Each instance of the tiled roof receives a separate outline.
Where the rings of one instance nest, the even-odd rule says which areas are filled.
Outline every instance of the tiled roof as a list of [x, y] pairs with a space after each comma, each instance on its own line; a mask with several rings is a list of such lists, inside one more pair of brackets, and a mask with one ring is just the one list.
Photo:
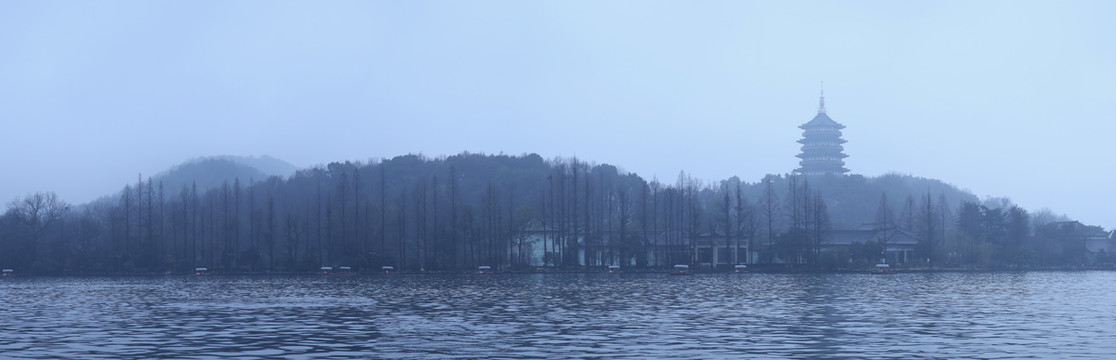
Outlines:
[[819, 112], [812, 120], [807, 123], [800, 126], [800, 128], [805, 129], [809, 127], [836, 127], [839, 129], [843, 129], [845, 126], [831, 119], [827, 114], [823, 112]]

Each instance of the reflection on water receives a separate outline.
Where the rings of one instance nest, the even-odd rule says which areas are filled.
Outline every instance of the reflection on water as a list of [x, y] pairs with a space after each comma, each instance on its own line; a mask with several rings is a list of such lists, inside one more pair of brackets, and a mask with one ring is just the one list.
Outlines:
[[364, 358], [767, 358], [995, 358], [1106, 357], [1116, 353], [1116, 299], [1109, 295], [1116, 272], [1031, 272], [1027, 273], [939, 273], [882, 275], [840, 274], [702, 274], [684, 277], [649, 274], [319, 276], [20, 278], [0, 280], [0, 357], [67, 358], [209, 358], [213, 357]]

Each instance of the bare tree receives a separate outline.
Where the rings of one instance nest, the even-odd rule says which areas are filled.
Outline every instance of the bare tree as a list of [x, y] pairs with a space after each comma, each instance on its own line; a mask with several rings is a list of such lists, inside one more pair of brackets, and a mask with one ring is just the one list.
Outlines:
[[458, 268], [458, 259], [457, 252], [459, 245], [458, 232], [459, 228], [458, 217], [458, 191], [458, 176], [455, 165], [450, 165], [450, 206], [451, 215], [450, 213], [451, 222], [450, 226], [451, 236], [451, 251], [452, 261], [454, 268]]
[[940, 220], [939, 224], [940, 224], [939, 234], [944, 249], [948, 244], [946, 243], [947, 237], [947, 228], [949, 223], [950, 211], [949, 206], [944, 192], [939, 194], [937, 209]]
[[887, 194], [883, 192], [876, 212], [874, 225], [877, 239], [881, 246], [883, 253], [884, 262], [887, 262], [886, 257], [887, 245], [893, 239], [895, 231], [895, 217], [887, 198]]
[[901, 225], [903, 229], [909, 233], [913, 233], [915, 228], [915, 216], [916, 212], [915, 207], [915, 201], [912, 195], [908, 194], [900, 215]]
[[276, 214], [273, 195], [269, 194], [268, 198], [267, 227], [266, 236], [268, 240], [269, 254], [269, 271], [274, 271], [275, 259], [276, 235], [275, 237], [276, 227]]
[[923, 205], [923, 210], [921, 215], [922, 227], [926, 248], [926, 264], [932, 267], [935, 254], [934, 247], [938, 233], [937, 229], [938, 225], [939, 217], [930, 194], [928, 190]]
[[[405, 214], [406, 210], [405, 206], [407, 201], [405, 191], [401, 191], [400, 194], [398, 216], [398, 251], [399, 253], [397, 263], [400, 270], [406, 269], [406, 258], [405, 231], [406, 219]], [[382, 248], [386, 253], [386, 241], [382, 241]]]
[[[190, 202], [189, 191], [186, 185], [184, 183], [179, 195], [182, 206], [182, 251], [179, 257], [185, 259], [189, 251], [189, 232], [190, 228], [189, 206]], [[192, 265], [192, 261], [185, 265], [186, 266]]]
[[146, 225], [145, 230], [145, 242], [142, 247], [144, 250], [144, 257], [147, 261], [147, 265], [154, 267], [162, 261], [158, 254], [154, 233], [154, 210], [155, 201], [153, 183], [149, 176], [145, 187], [143, 201], [146, 211], [144, 215], [144, 221]]
[[620, 248], [618, 250], [619, 260], [614, 264], [624, 266], [629, 266], [632, 254], [631, 247], [629, 243], [628, 226], [631, 217], [630, 212], [631, 203], [627, 189], [622, 189], [618, 191], [618, 203], [619, 217], [618, 221], [619, 241]]
[[234, 209], [232, 217], [233, 239], [232, 251], [233, 253], [233, 264], [234, 268], [239, 268], [240, 246], [240, 219], [241, 213], [240, 209], [241, 199], [241, 185], [238, 177], [234, 179], [233, 187]]
[[192, 182], [190, 192], [190, 224], [191, 228], [190, 233], [190, 245], [191, 249], [190, 264], [193, 265], [197, 262], [197, 236], [199, 219], [198, 210], [200, 206], [200, 200], [198, 196], [196, 182]]
[[636, 257], [638, 266], [643, 267], [647, 267], [647, 249], [649, 246], [648, 236], [649, 210], [648, 206], [651, 194], [649, 185], [645, 182], [641, 182], [640, 187], [641, 194], [640, 201], [640, 216], [641, 234], [638, 239], [640, 240], [639, 252]]
[[813, 224], [812, 233], [813, 249], [814, 264], [817, 264], [821, 251], [821, 246], [824, 240], [828, 235], [830, 228], [830, 219], [828, 213], [827, 205], [822, 196], [819, 190], [815, 190], [812, 199], [812, 209], [811, 221]]
[[741, 238], [746, 236], [748, 240], [747, 252], [745, 256], [744, 262], [751, 263], [750, 253], [754, 247], [753, 240], [756, 228], [756, 221], [753, 207], [749, 202], [747, 198], [743, 196], [743, 184], [737, 181], [735, 192], [736, 201], [735, 205], [736, 227], [736, 242], [735, 263], [740, 263], [739, 254], [740, 252]]
[[53, 224], [61, 219], [70, 209], [70, 205], [59, 199], [56, 193], [50, 192], [38, 192], [22, 199], [18, 199], [11, 202], [8, 207], [8, 211], [12, 213], [20, 223], [26, 227], [30, 236], [31, 243], [37, 243], [41, 238], [46, 229]]
[[169, 254], [166, 244], [168, 237], [166, 236], [165, 229], [166, 220], [165, 215], [165, 207], [166, 202], [163, 182], [161, 180], [158, 186], [158, 193], [159, 213], [159, 244], [160, 249], [159, 254], [162, 260], [166, 259]]
[[135, 195], [130, 184], [127, 184], [121, 192], [120, 199], [118, 203], [118, 207], [122, 213], [121, 215], [123, 222], [123, 246], [113, 246], [114, 254], [122, 250], [125, 257], [131, 259], [132, 225], [131, 219], [132, 214], [135, 210]]
[[767, 238], [768, 254], [766, 257], [768, 262], [770, 262], [770, 254], [774, 245], [775, 222], [778, 217], [779, 208], [777, 205], [778, 199], [774, 187], [774, 176], [768, 174], [763, 181], [764, 185], [763, 192], [759, 201], [759, 205], [761, 213], [765, 222], [765, 229]]
[[[717, 210], [719, 214], [721, 225], [724, 231], [724, 237], [726, 240], [725, 247], [726, 253], [729, 248], [728, 239], [733, 238], [733, 220], [735, 220], [732, 214], [733, 208], [732, 204], [731, 189], [727, 182], [721, 186], [721, 199], [717, 204]], [[716, 231], [711, 232], [711, 249], [714, 254], [710, 265], [715, 267], [720, 257], [716, 255], [719, 251], [716, 239], [717, 237]], [[726, 261], [734, 261], [735, 256], [731, 257], [726, 257]]]
[[660, 248], [659, 250], [658, 235], [661, 231], [658, 224], [659, 217], [659, 213], [658, 209], [660, 198], [662, 194], [662, 184], [656, 179], [654, 179], [649, 183], [650, 195], [652, 199], [651, 206], [651, 228], [654, 233], [651, 246], [653, 250], [654, 263], [651, 265], [663, 265], [663, 255]]
[[[380, 165], [380, 225], [380, 247], [381, 253], [386, 252], [386, 167], [382, 162]], [[421, 201], [425, 202], [425, 181], [424, 179], [423, 190], [423, 197]], [[423, 258], [425, 262], [425, 240], [424, 238]], [[402, 206], [399, 214], [403, 213]], [[400, 241], [402, 244], [402, 236], [400, 236]], [[425, 228], [423, 232], [425, 235]]]

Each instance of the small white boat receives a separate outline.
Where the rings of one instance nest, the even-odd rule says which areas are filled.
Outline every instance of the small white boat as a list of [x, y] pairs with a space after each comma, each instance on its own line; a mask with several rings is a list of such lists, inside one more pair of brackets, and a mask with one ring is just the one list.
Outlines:
[[620, 266], [616, 265], [611, 265], [609, 266], [608, 267], [608, 273], [619, 273], [620, 271]]
[[3, 269], [2, 271], [2, 275], [3, 277], [7, 277], [14, 276], [14, 271], [11, 269]]
[[747, 266], [742, 264], [739, 264], [734, 266], [734, 271], [737, 273], [743, 273], [747, 271]]
[[684, 264], [676, 264], [678, 265], [674, 265], [673, 270], [670, 274], [671, 275], [693, 275], [690, 271], [689, 266]]
[[874, 274], [893, 274], [897, 272], [895, 270], [890, 268], [889, 264], [884, 263], [880, 263], [875, 265], [875, 269], [871, 272]]
[[329, 266], [323, 266], [320, 268], [321, 274], [322, 275], [329, 275], [329, 273], [333, 271], [333, 267]]
[[208, 269], [204, 267], [198, 267], [194, 269], [196, 277], [197, 276], [200, 276], [209, 275], [208, 273]]
[[389, 274], [393, 273], [395, 269], [394, 268], [393, 266], [382, 266], [381, 270], [382, 270], [384, 274]]
[[478, 273], [481, 274], [486, 274], [491, 273], [492, 270], [490, 266], [479, 266], [478, 269]]

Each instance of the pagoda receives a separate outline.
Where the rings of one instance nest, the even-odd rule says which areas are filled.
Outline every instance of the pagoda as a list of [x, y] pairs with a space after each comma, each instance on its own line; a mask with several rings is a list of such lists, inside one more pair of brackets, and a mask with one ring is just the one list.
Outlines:
[[832, 120], [826, 113], [824, 97], [824, 90], [822, 90], [819, 102], [819, 109], [817, 115], [810, 121], [800, 126], [803, 131], [803, 138], [797, 141], [802, 145], [800, 154], [796, 155], [800, 160], [800, 167], [794, 171], [802, 175], [842, 175], [848, 171], [843, 160], [849, 155], [844, 154], [842, 144], [847, 142], [841, 138], [841, 131], [845, 126]]

